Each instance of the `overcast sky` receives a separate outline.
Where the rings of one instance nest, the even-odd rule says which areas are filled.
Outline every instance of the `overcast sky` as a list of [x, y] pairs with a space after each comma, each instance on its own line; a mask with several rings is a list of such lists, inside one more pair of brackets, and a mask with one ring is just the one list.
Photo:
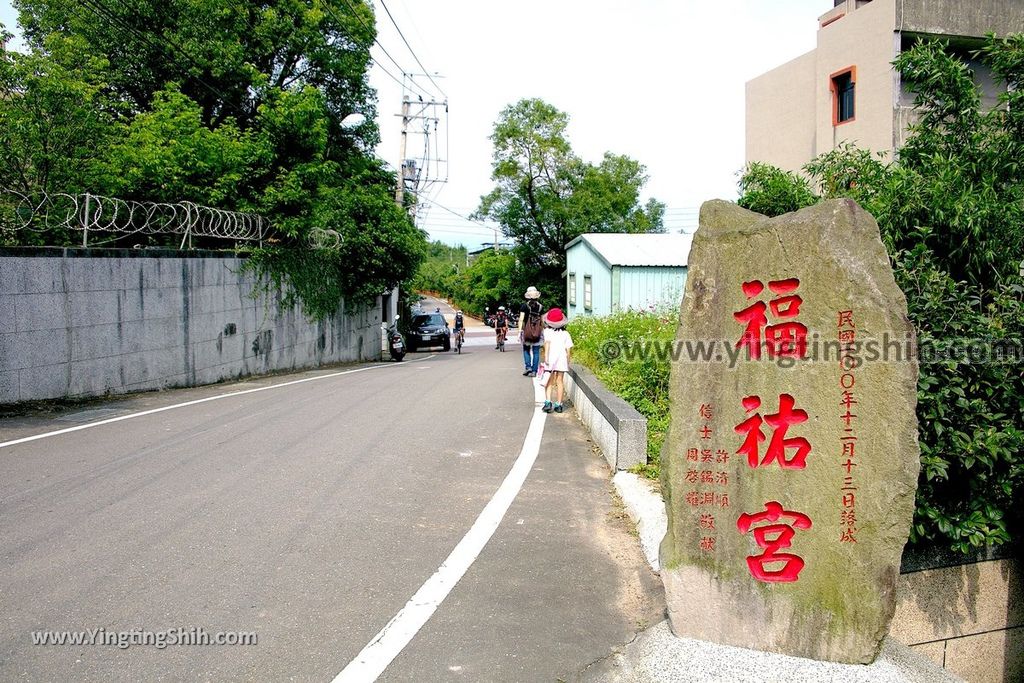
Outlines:
[[[414, 52], [449, 100], [448, 182], [431, 193], [438, 203], [460, 215], [469, 215], [490, 187], [491, 146], [488, 138], [500, 110], [523, 97], [539, 97], [570, 115], [569, 137], [576, 153], [588, 161], [599, 161], [605, 151], [628, 155], [646, 165], [650, 179], [643, 194], [668, 204], [667, 228], [694, 228], [696, 207], [709, 198], [736, 198], [736, 173], [744, 163], [744, 82], [815, 47], [817, 17], [832, 8], [833, 0], [520, 0], [514, 3], [491, 0], [382, 0], [375, 0], [379, 36], [371, 82], [377, 88], [382, 141], [377, 153], [394, 167], [398, 162], [402, 89], [382, 68], [401, 79], [401, 71], [422, 72], [383, 8], [385, 4]], [[420, 222], [433, 238], [474, 247], [493, 238], [493, 232], [433, 205]], [[0, 0], [0, 23], [14, 25], [10, 0]], [[441, 97], [435, 84], [420, 76], [416, 83]], [[384, 49], [399, 63], [401, 70], [383, 53]]]

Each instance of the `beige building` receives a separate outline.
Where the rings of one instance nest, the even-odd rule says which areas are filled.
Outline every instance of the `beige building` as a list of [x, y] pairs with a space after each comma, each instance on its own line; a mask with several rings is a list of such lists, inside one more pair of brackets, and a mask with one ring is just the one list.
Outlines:
[[[902, 87], [899, 74], [892, 68], [892, 61], [921, 37], [940, 37], [949, 41], [951, 50], [965, 58], [980, 45], [986, 33], [1004, 34], [1024, 31], [1024, 0], [835, 0], [835, 8], [818, 18], [817, 48], [746, 83], [746, 162], [766, 162], [794, 172], [815, 157], [847, 141], [874, 151], [890, 151], [901, 146], [912, 113], [913, 96]], [[971, 62], [987, 104], [995, 104], [998, 89], [986, 67]]]

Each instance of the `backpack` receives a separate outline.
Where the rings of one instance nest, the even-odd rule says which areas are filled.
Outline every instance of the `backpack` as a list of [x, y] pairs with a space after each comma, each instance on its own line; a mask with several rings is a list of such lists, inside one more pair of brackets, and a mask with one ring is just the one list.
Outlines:
[[527, 310], [523, 326], [523, 339], [525, 343], [534, 344], [540, 342], [543, 330], [541, 315], [541, 308], [538, 304], [536, 311], [530, 304], [527, 304]]

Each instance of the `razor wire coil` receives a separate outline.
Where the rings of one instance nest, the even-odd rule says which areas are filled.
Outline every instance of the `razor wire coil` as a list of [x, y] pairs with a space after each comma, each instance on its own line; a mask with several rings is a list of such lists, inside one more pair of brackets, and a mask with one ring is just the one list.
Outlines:
[[88, 246], [91, 233], [113, 234], [118, 239], [135, 234], [148, 235], [174, 235], [182, 237], [181, 248], [189, 247], [192, 237], [215, 238], [238, 241], [264, 241], [271, 227], [270, 221], [257, 214], [225, 210], [189, 202], [150, 202], [122, 199], [87, 193], [83, 194], [60, 193], [29, 195], [14, 190], [0, 188], [0, 232], [30, 231], [46, 232], [64, 229], [82, 232], [82, 246]]

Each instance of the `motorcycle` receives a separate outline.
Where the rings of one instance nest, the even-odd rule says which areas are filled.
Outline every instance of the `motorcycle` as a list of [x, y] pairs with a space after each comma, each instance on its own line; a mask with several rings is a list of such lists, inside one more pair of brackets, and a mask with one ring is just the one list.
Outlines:
[[402, 361], [406, 353], [406, 347], [402, 336], [397, 329], [398, 317], [396, 316], [394, 323], [388, 328], [389, 352], [392, 359], [398, 362]]

